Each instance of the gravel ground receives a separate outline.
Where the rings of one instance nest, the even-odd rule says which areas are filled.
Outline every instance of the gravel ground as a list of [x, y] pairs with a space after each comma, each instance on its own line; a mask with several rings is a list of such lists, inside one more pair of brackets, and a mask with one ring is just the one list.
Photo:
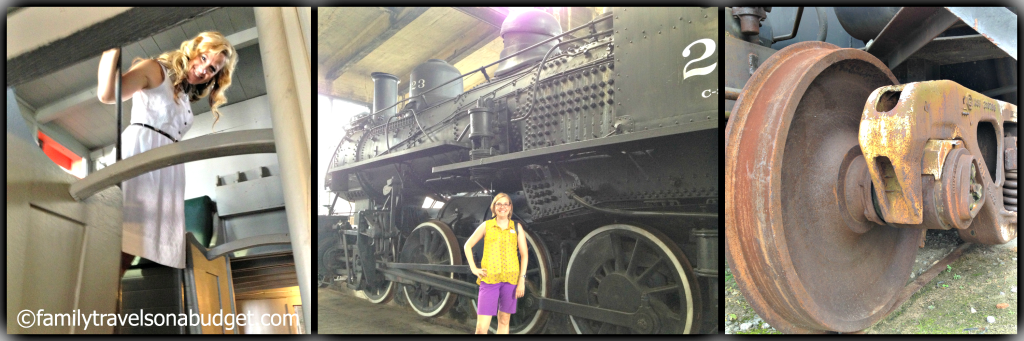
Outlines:
[[[873, 334], [1017, 334], [1017, 239], [1006, 244], [993, 246], [976, 245], [968, 250], [944, 271], [914, 295], [892, 314], [862, 332]], [[726, 305], [726, 334], [776, 334], [780, 333], [760, 318], [748, 305], [727, 268], [725, 287]], [[925, 248], [919, 249], [913, 269], [911, 281], [951, 251], [961, 242], [954, 231], [931, 231], [927, 234]]]

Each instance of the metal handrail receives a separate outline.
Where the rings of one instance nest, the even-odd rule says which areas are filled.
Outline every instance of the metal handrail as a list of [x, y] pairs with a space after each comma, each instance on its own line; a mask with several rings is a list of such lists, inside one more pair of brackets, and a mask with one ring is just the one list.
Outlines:
[[198, 240], [192, 232], [187, 232], [187, 241], [196, 246], [197, 250], [204, 255], [207, 260], [213, 260], [228, 253], [235, 252], [261, 246], [270, 245], [292, 245], [288, 233], [280, 234], [260, 235], [236, 240], [209, 248], [203, 245]]
[[474, 70], [461, 75], [425, 91], [419, 95], [410, 97], [397, 102], [390, 106], [379, 110], [368, 115], [368, 117], [375, 116], [384, 111], [395, 107], [400, 104], [418, 97], [420, 97], [452, 82], [478, 72], [482, 72], [486, 75], [486, 68], [494, 65], [545, 44], [549, 42], [563, 37], [581, 29], [589, 27], [601, 21], [608, 20], [612, 18], [611, 14], [594, 19], [588, 23], [569, 30], [563, 33], [544, 40], [517, 52]]
[[115, 92], [116, 122], [117, 130], [116, 139], [117, 143], [115, 148], [116, 150], [116, 155], [115, 162], [118, 162], [122, 160], [121, 134], [122, 128], [122, 98], [121, 87], [122, 83], [121, 64], [121, 49], [119, 46], [115, 70], [117, 74], [115, 82]]
[[156, 148], [136, 155], [95, 172], [72, 184], [68, 191], [74, 199], [80, 201], [106, 188], [151, 171], [178, 164], [226, 156], [262, 153], [276, 153], [276, 147], [272, 129], [257, 129], [211, 134]]

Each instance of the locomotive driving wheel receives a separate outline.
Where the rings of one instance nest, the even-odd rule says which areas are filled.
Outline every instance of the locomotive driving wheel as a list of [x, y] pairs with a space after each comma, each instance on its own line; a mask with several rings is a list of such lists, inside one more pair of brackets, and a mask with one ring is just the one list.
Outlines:
[[[362, 290], [363, 293], [371, 303], [378, 304], [384, 304], [390, 302], [394, 295], [395, 283], [387, 280], [382, 280], [380, 284]], [[393, 244], [388, 243], [387, 252], [379, 253], [376, 260], [383, 262], [394, 262], [395, 258], [395, 248]], [[355, 264], [354, 269], [358, 272], [362, 270], [361, 264], [358, 253], [354, 252], [350, 250], [350, 254], [354, 254], [354, 259], [353, 264]]]
[[347, 275], [347, 268], [344, 261], [343, 250], [334, 245], [320, 250], [318, 257], [318, 281], [319, 287], [323, 288], [328, 286], [332, 283], [334, 278], [339, 275]]
[[566, 274], [566, 298], [570, 302], [628, 313], [646, 314], [631, 328], [569, 316], [576, 333], [695, 333], [700, 321], [701, 295], [690, 263], [674, 242], [661, 232], [654, 229], [624, 224], [615, 224], [602, 227], [586, 235], [573, 251]]
[[333, 237], [324, 237], [318, 239], [318, 287], [321, 288], [327, 287], [335, 276], [334, 274], [336, 269], [345, 270], [344, 263], [337, 261], [338, 257], [336, 251], [340, 251], [335, 244], [337, 244], [337, 238]]
[[845, 49], [823, 42], [802, 42], [784, 48], [765, 61], [748, 82], [738, 98], [726, 130], [726, 225], [727, 259], [740, 289], [756, 312], [774, 327], [786, 333], [835, 331], [852, 332], [865, 329], [884, 317], [894, 303], [899, 290], [907, 283], [921, 230], [900, 229], [870, 222], [854, 213], [872, 209], [845, 201], [844, 191], [849, 190], [845, 175], [864, 164], [858, 143], [860, 118], [869, 94], [879, 87], [898, 83], [889, 69], [872, 55], [856, 49]]
[[[460, 246], [451, 228], [446, 224], [437, 220], [430, 220], [415, 227], [404, 244], [401, 256], [401, 263], [408, 263], [446, 265], [462, 265], [462, 255]], [[456, 298], [454, 294], [442, 288], [435, 287], [424, 283], [417, 283], [413, 285], [406, 284], [402, 286], [407, 300], [417, 314], [427, 317], [432, 317], [442, 315], [450, 309]], [[454, 273], [438, 272], [431, 272], [438, 275], [454, 278]]]
[[[509, 323], [509, 334], [527, 334], [539, 332], [548, 318], [547, 311], [539, 310], [539, 301], [534, 297], [550, 298], [552, 291], [550, 282], [551, 278], [549, 263], [550, 256], [545, 246], [537, 236], [530, 231], [526, 231], [526, 236], [529, 252], [529, 258], [527, 264], [525, 295], [517, 301], [516, 313], [511, 315]], [[492, 333], [496, 333], [498, 323], [497, 318], [493, 318], [489, 329]], [[478, 305], [475, 298], [471, 300], [474, 308]]]

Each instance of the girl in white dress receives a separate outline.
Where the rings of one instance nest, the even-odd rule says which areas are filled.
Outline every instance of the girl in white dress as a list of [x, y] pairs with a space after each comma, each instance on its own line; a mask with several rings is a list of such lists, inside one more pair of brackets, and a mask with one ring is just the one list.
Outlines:
[[[220, 115], [218, 107], [226, 102], [225, 91], [230, 86], [232, 74], [237, 60], [237, 53], [223, 35], [217, 32], [203, 32], [194, 38], [183, 42], [178, 50], [166, 52], [154, 59], [136, 58], [130, 70], [121, 77], [122, 100], [133, 99], [130, 124], [122, 133], [122, 158], [126, 159], [134, 155], [179, 141], [192, 125], [193, 119], [190, 103], [208, 96], [215, 124]], [[182, 163], [143, 174], [122, 183], [123, 199], [123, 224], [121, 277], [136, 255], [163, 265], [176, 268], [185, 268], [184, 169]], [[99, 64], [97, 96], [101, 102], [113, 105], [115, 101], [114, 87], [119, 49], [104, 51]]]

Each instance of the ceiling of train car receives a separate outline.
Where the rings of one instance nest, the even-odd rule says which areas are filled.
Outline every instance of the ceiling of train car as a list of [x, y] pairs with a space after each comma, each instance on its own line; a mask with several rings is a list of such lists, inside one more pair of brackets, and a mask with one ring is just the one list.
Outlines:
[[[22, 111], [34, 116], [40, 124], [71, 136], [90, 151], [115, 143], [116, 117], [115, 106], [100, 103], [96, 98], [96, 74], [100, 56], [97, 56], [52, 73], [15, 86], [15, 92]], [[122, 47], [122, 70], [127, 71], [135, 57], [152, 58], [163, 52], [178, 48], [181, 42], [203, 31], [219, 31], [234, 43], [239, 55], [232, 84], [227, 91], [228, 105], [266, 94], [254, 14], [252, 7], [229, 7], [216, 9], [158, 33]], [[207, 98], [192, 103], [193, 112], [198, 115], [210, 111]], [[124, 127], [129, 124], [132, 101], [126, 101], [122, 107]], [[21, 11], [8, 11], [8, 16], [17, 14]]]
[[[327, 8], [322, 7], [317, 9], [318, 21], [317, 37], [318, 45], [317, 65], [318, 93], [336, 97], [367, 105], [372, 102], [373, 84], [369, 74], [373, 72], [387, 72], [400, 77], [399, 89], [407, 89], [407, 78], [414, 67], [429, 59], [444, 59], [464, 74], [497, 60], [503, 47], [502, 40], [498, 35], [501, 23], [511, 10], [505, 7], [361, 7]], [[555, 15], [563, 26], [563, 31], [590, 21], [602, 12], [602, 7], [545, 7], [539, 8]], [[464, 79], [464, 87], [468, 89], [485, 81], [483, 75], [477, 73]], [[488, 75], [493, 75], [496, 65], [487, 69]], [[401, 95], [408, 90], [400, 90]]]

